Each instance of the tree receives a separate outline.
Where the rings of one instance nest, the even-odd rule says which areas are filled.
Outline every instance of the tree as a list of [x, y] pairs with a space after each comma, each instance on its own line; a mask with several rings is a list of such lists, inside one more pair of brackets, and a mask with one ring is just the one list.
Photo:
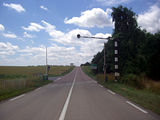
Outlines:
[[132, 10], [122, 6], [120, 6], [116, 8], [114, 6], [112, 9], [113, 11], [111, 15], [112, 15], [113, 21], [115, 25], [115, 28], [113, 33], [113, 37], [118, 40], [119, 56], [119, 66], [121, 74], [133, 73], [137, 71], [132, 61], [134, 61], [135, 58], [137, 53], [136, 45], [137, 43], [137, 39], [134, 38], [135, 35], [137, 31], [137, 27], [136, 15]]
[[[118, 60], [119, 67], [119, 71], [122, 76], [129, 74], [134, 74], [139, 75], [143, 73], [155, 80], [160, 80], [160, 69], [159, 71], [160, 65], [160, 32], [159, 32], [155, 34], [147, 33], [146, 30], [142, 30], [140, 29], [142, 28], [138, 27], [136, 19], [137, 17], [135, 13], [132, 10], [122, 6], [118, 6], [117, 8], [113, 7], [112, 9], [113, 11], [111, 15], [112, 15], [113, 21], [115, 25], [115, 27], [112, 36], [115, 40], [116, 38], [118, 42], [119, 57], [118, 55], [119, 62]], [[106, 54], [106, 58], [107, 72], [113, 72], [114, 70], [114, 42], [112, 41], [108, 41], [105, 48]], [[103, 72], [104, 53], [104, 49], [102, 51], [97, 53], [92, 60], [92, 63], [97, 64], [98, 70], [98, 72]]]
[[114, 34], [121, 33], [127, 33], [127, 34], [132, 32], [133, 31], [137, 28], [137, 24], [136, 17], [135, 13], [129, 9], [120, 5], [120, 6], [116, 8], [114, 6], [112, 9], [113, 11], [111, 15], [114, 23], [115, 23], [115, 27]]

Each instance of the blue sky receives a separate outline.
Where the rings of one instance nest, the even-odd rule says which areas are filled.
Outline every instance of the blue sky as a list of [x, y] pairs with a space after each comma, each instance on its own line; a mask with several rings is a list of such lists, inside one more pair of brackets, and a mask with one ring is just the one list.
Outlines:
[[111, 36], [113, 29], [113, 25], [111, 15], [112, 7], [116, 7], [120, 4], [124, 6], [132, 9], [138, 16], [137, 18], [138, 24], [142, 29], [146, 29], [148, 32], [155, 33], [159, 30], [160, 22], [160, 0], [1, 0], [0, 3], [0, 65], [41, 65], [45, 65], [45, 48], [47, 45], [48, 51], [48, 60], [49, 64], [56, 65], [68, 65], [73, 62], [76, 65], [80, 65], [80, 64], [91, 60], [95, 54], [103, 49], [104, 40], [90, 39], [77, 39], [76, 36], [79, 33], [83, 35], [91, 36], [106, 37]]

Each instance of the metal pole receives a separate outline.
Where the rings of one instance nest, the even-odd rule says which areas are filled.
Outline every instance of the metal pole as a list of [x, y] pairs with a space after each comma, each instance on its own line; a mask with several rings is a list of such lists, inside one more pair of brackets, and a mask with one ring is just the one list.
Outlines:
[[104, 79], [106, 82], [106, 63], [105, 50], [105, 42], [104, 44]]
[[114, 54], [115, 52], [115, 81], [118, 81], [119, 74], [118, 69], [118, 43], [117, 39], [114, 39], [114, 44], [115, 50]]
[[[79, 34], [77, 34], [77, 38], [88, 38], [99, 39], [103, 39], [108, 40], [106, 39], [111, 40], [111, 37], [105, 38], [100, 37], [96, 37], [90, 36], [92, 37], [86, 36], [82, 36]], [[104, 45], [104, 79], [107, 83], [106, 69], [106, 63], [105, 50], [105, 42]]]
[[46, 74], [48, 77], [48, 69], [47, 56], [47, 46], [46, 48]]

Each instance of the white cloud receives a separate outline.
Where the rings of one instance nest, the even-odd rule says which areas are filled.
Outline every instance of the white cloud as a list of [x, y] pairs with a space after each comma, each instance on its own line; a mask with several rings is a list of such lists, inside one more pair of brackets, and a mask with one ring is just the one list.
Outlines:
[[4, 27], [1, 23], [0, 25], [0, 31], [4, 31], [5, 28]]
[[[88, 30], [80, 29], [74, 29], [67, 32], [64, 32], [57, 30], [55, 26], [43, 20], [42, 20], [40, 25], [42, 29], [38, 29], [47, 32], [50, 37], [51, 43], [48, 47], [48, 60], [49, 64], [60, 65], [69, 65], [70, 63], [74, 63], [77, 65], [81, 65], [79, 64], [84, 63], [87, 61], [91, 61], [91, 60], [95, 54], [103, 49], [104, 42], [106, 42], [106, 40], [100, 39], [88, 39], [82, 38], [78, 39], [76, 34], [80, 34], [83, 36], [91, 36], [102, 37], [106, 38], [112, 34], [105, 33], [107, 34], [100, 33], [94, 34], [96, 35], [91, 34]], [[4, 58], [2, 63], [8, 65], [40, 65], [45, 64], [45, 50], [46, 50], [44, 45], [39, 45], [41, 46], [27, 46], [24, 48], [18, 49], [16, 55], [16, 59], [11, 57], [5, 59]], [[24, 31], [24, 34], [28, 34], [27, 32], [25, 33]], [[36, 24], [37, 26], [37, 23], [33, 24], [35, 25]]]
[[15, 54], [16, 50], [20, 49], [19, 48], [18, 46], [14, 45], [13, 46], [10, 42], [4, 43], [5, 42], [0, 42], [0, 56], [13, 55]]
[[23, 29], [27, 31], [34, 31], [38, 32], [43, 29], [45, 28], [39, 24], [35, 23], [31, 22], [33, 23], [30, 23], [30, 26], [26, 27], [22, 26]]
[[[88, 30], [79, 29], [75, 29], [65, 33], [62, 34], [64, 35], [59, 35], [59, 36], [57, 39], [55, 36], [51, 36], [51, 40], [55, 41], [56, 42], [60, 43], [66, 46], [75, 47], [75, 49], [73, 49], [67, 53], [62, 51], [56, 47], [55, 46], [53, 47], [59, 51], [55, 51], [51, 53], [53, 54], [59, 54], [60, 51], [62, 55], [62, 56], [57, 58], [59, 58], [63, 59], [65, 58], [62, 57], [67, 56], [67, 59], [64, 60], [66, 60], [71, 61], [75, 63], [77, 64], [75, 65], [80, 65], [80, 64], [85, 62], [87, 61], [91, 61], [91, 60], [95, 54], [103, 49], [104, 42], [108, 42], [106, 40], [100, 39], [88, 39], [82, 38], [78, 39], [77, 36], [77, 34], [81, 34], [83, 36], [91, 36], [102, 37], [106, 38], [112, 35], [110, 34], [97, 33], [96, 35], [92, 35]], [[63, 48], [61, 48], [61, 50], [66, 50]], [[67, 61], [63, 62], [65, 63]], [[70, 62], [66, 63], [69, 64], [69, 63]], [[59, 55], [55, 55], [57, 56]], [[77, 49], [78, 48], [80, 49]], [[62, 54], [63, 53], [65, 54]]]
[[27, 33], [28, 32], [24, 32], [24, 33], [23, 37], [28, 38], [33, 38], [36, 37], [32, 35]]
[[16, 4], [12, 3], [8, 4], [7, 3], [3, 3], [3, 6], [13, 9], [20, 13], [23, 12], [25, 12], [25, 10], [21, 4]]
[[96, 0], [97, 2], [104, 6], [111, 6], [119, 4], [127, 3], [131, 1], [132, 0]]
[[66, 18], [65, 18], [64, 22], [67, 24], [73, 24], [77, 25], [81, 27], [90, 27], [88, 28], [97, 27], [101, 27], [99, 28], [107, 27], [111, 27], [112, 25], [112, 20], [110, 15], [111, 9], [107, 9], [105, 12], [103, 9], [99, 8], [93, 8], [93, 9], [82, 12], [80, 17], [74, 17], [70, 19]]
[[151, 6], [146, 12], [145, 10], [145, 12], [138, 15], [138, 19], [137, 19], [139, 26], [140, 26], [148, 31], [148, 32], [155, 33], [159, 30], [160, 30], [160, 8], [156, 5]]
[[[70, 63], [74, 63], [77, 65], [79, 65], [87, 61], [91, 61], [91, 60], [95, 54], [103, 49], [103, 46], [104, 40], [94, 39], [78, 39], [76, 38], [77, 32], [81, 31], [81, 35], [90, 34], [91, 36], [91, 33], [86, 31], [87, 30], [80, 30], [76, 29], [64, 34], [66, 34], [66, 36], [70, 36], [70, 43], [67, 44], [63, 46], [58, 45], [54, 43], [51, 43], [49, 47], [48, 45], [48, 63], [54, 65], [69, 65]], [[34, 47], [30, 46], [26, 46], [25, 48], [19, 49], [18, 50], [18, 46], [12, 47], [12, 49], [10, 50], [6, 50], [11, 48], [6, 46], [9, 46], [7, 45], [2, 45], [6, 47], [7, 47], [4, 52], [4, 48], [5, 47], [1, 47], [1, 43], [0, 42], [0, 47], [2, 51], [0, 53], [4, 58], [3, 59], [1, 55], [0, 57], [1, 59], [2, 60], [0, 64], [3, 65], [44, 65], [45, 63], [45, 51], [46, 49], [44, 45], [42, 45]], [[108, 37], [108, 34], [105, 34], [99, 33], [94, 36], [103, 37]], [[15, 51], [17, 55], [16, 58], [9, 57], [5, 59], [5, 57], [4, 56], [13, 55], [15, 54]], [[75, 46], [74, 44], [75, 42]]]
[[64, 33], [55, 29], [57, 28], [55, 26], [50, 24], [43, 20], [41, 22], [43, 23], [45, 31], [51, 36], [55, 38], [59, 38], [59, 37], [64, 35]]
[[40, 8], [46, 11], [48, 11], [48, 8], [41, 5]]
[[7, 38], [17, 38], [17, 36], [13, 33], [3, 33], [2, 35]]

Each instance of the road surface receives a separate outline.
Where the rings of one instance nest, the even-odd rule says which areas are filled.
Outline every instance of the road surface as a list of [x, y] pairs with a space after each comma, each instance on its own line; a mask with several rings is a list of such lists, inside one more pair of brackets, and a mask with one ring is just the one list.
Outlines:
[[76, 67], [72, 72], [62, 77], [56, 78], [53, 83], [47, 85], [39, 88], [33, 91], [16, 97], [0, 103], [0, 120], [160, 120], [159, 116], [137, 105], [115, 93], [103, 87], [98, 84], [93, 80], [83, 73], [80, 67]]

